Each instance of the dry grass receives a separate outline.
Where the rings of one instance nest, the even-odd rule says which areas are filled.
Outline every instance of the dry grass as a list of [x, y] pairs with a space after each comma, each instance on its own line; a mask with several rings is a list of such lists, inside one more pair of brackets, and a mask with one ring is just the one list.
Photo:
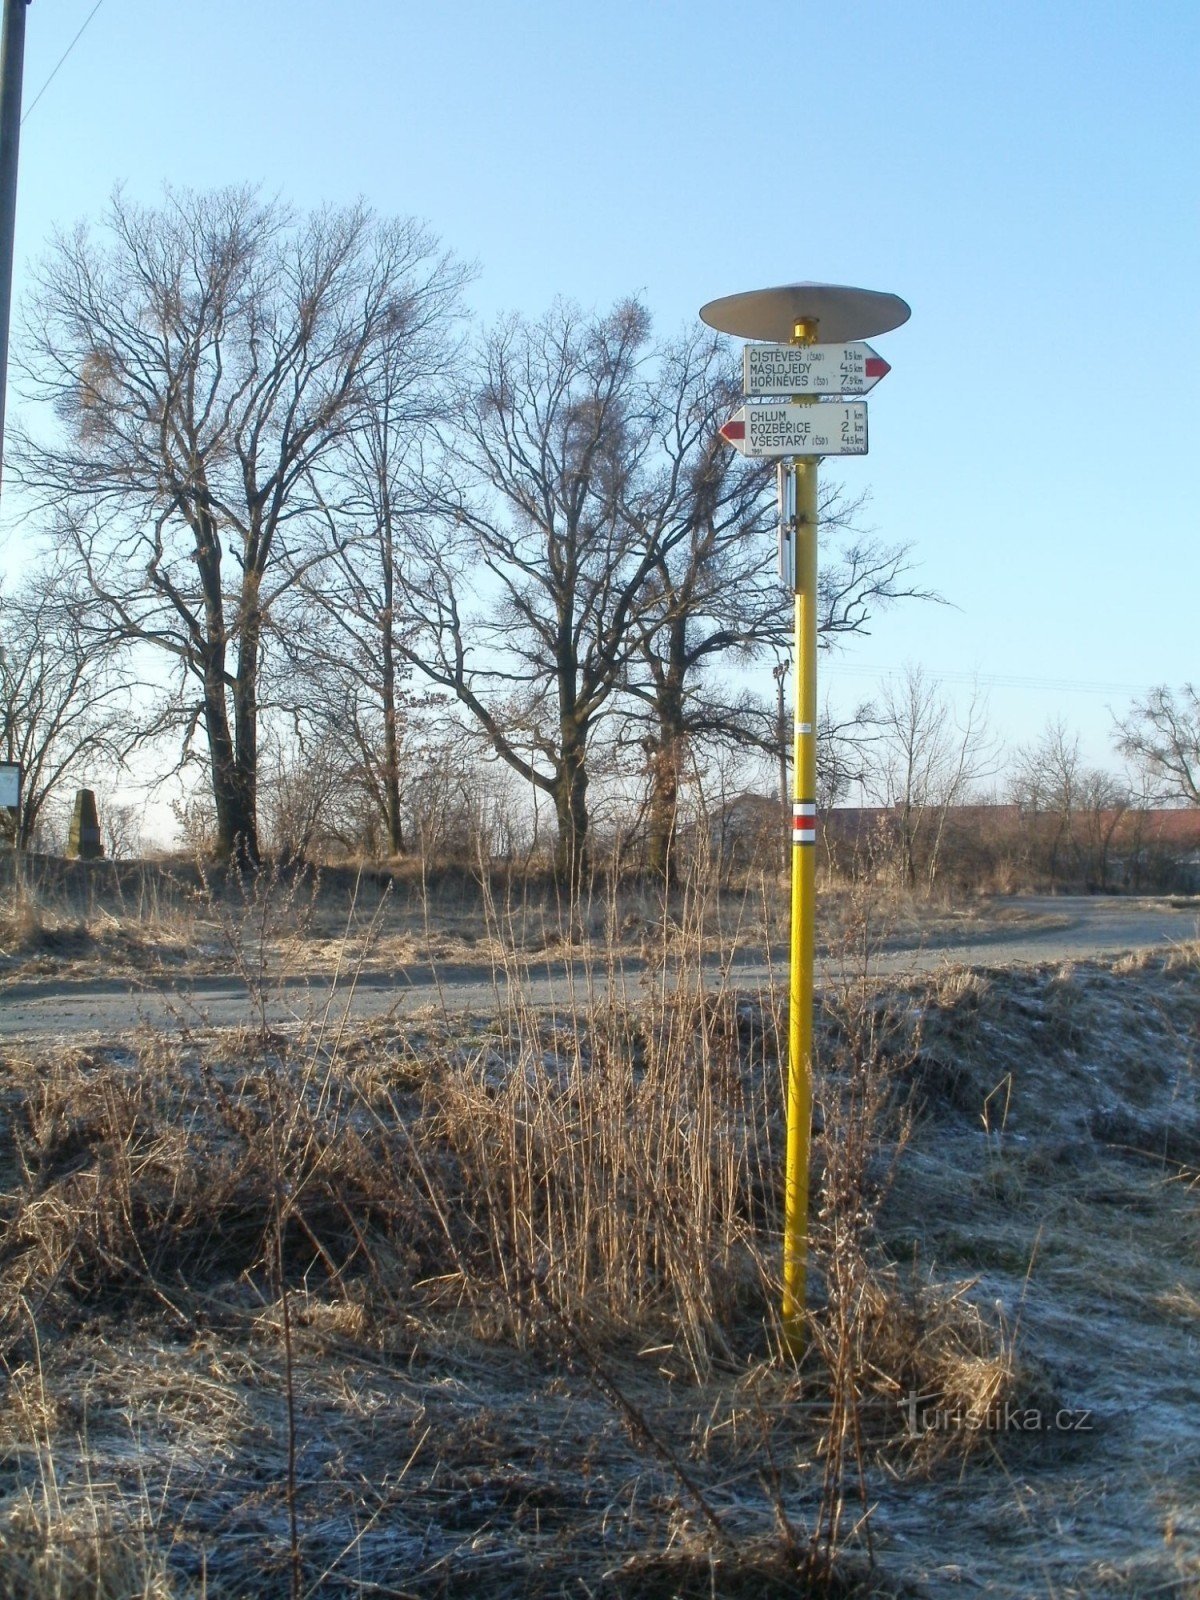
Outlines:
[[[1067, 1168], [1055, 1153], [1072, 1139], [1100, 1140], [1107, 1106], [1087, 1052], [1113, 1018], [1126, 1018], [1127, 1055], [1108, 1062], [1148, 1148], [1190, 1139], [1196, 1109], [1188, 1055], [1198, 1000], [1194, 964], [1003, 974], [947, 972], [929, 983], [887, 990], [869, 976], [870, 928], [850, 923], [842, 982], [823, 1007], [814, 1197], [814, 1337], [800, 1366], [781, 1354], [777, 1322], [781, 1116], [778, 995], [742, 995], [700, 966], [711, 915], [704, 892], [669, 904], [648, 971], [626, 978], [619, 946], [583, 941], [571, 999], [555, 1015], [521, 1002], [524, 959], [488, 912], [506, 984], [488, 1014], [351, 1025], [332, 1007], [297, 1032], [141, 1036], [128, 1049], [6, 1051], [0, 1059], [0, 1330], [10, 1401], [0, 1432], [0, 1593], [87, 1594], [738, 1595], [880, 1592], [897, 1556], [885, 1506], [898, 1479], [928, 1494], [1016, 1448], [989, 1420], [1006, 1403], [1056, 1405], [1073, 1391], [1026, 1342], [1025, 1278], [1037, 1253], [1070, 1282], [1065, 1252], [1095, 1163]], [[286, 894], [213, 907], [232, 965], [261, 999], [303, 920]], [[1148, 1272], [1139, 1293], [1178, 1320], [1197, 1291], [1186, 1274], [1156, 1285]], [[933, 1397], [955, 1426], [911, 1431], [909, 1396]], [[1027, 1221], [1057, 1214], [1062, 1240], [1032, 1243]], [[1181, 1230], [1193, 1199], [1174, 1167], [1170, 1203]], [[1162, 1059], [1147, 1090], [1144, 1046], [1152, 1039]], [[598, 927], [620, 907], [592, 907]]]
[[[688, 952], [721, 959], [735, 952], [761, 959], [786, 949], [788, 896], [779, 878], [761, 870], [707, 885], [698, 898], [684, 881], [663, 890], [631, 877], [595, 877], [581, 904], [571, 908], [544, 874], [452, 872], [428, 882], [417, 863], [269, 870], [251, 885], [196, 861], [79, 863], [38, 860], [28, 866], [20, 889], [3, 877], [6, 862], [0, 855], [0, 986], [35, 979], [125, 978], [157, 984], [186, 976], [237, 976], [241, 948], [249, 937], [273, 979], [325, 976], [351, 970], [380, 975], [434, 967], [506, 968], [515, 961], [574, 962], [586, 958], [601, 966], [617, 951], [627, 963], [654, 962], [686, 932]], [[831, 882], [820, 891], [819, 929], [823, 950], [836, 952], [860, 932], [864, 903], [869, 898], [874, 931], [893, 948], [907, 949], [1020, 928], [1034, 932], [1067, 925], [1069, 919], [994, 898], [932, 899], [887, 888], [862, 889]]]
[[52, 1516], [37, 1501], [27, 1498], [9, 1511], [0, 1540], [0, 1596], [5, 1600], [124, 1600], [181, 1600], [187, 1590], [168, 1574], [163, 1556], [117, 1531], [106, 1519], [100, 1499], [93, 1497], [75, 1515]]
[[89, 880], [69, 891], [26, 864], [18, 880], [11, 879], [12, 863], [0, 859], [0, 986], [7, 980], [103, 972], [106, 976], [176, 972], [200, 956], [204, 942], [199, 897], [153, 867], [143, 867], [125, 883], [120, 875], [112, 875], [100, 889]]

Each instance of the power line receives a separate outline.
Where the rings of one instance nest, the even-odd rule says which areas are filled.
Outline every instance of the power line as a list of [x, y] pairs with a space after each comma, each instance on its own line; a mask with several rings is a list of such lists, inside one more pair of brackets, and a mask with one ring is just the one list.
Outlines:
[[[1110, 682], [1002, 674], [975, 673], [963, 670], [942, 670], [921, 668], [925, 677], [936, 682], [1004, 689], [1053, 691], [1063, 693], [1089, 693], [1109, 695], [1145, 695], [1154, 687], [1143, 683]], [[843, 664], [834, 659], [827, 664], [826, 671], [831, 678], [842, 676], [892, 679], [899, 675], [901, 669], [863, 664]]]
[[44, 94], [103, 3], [103, 0], [97, 0], [95, 5], [32, 101], [25, 111], [21, 119], [22, 127]]

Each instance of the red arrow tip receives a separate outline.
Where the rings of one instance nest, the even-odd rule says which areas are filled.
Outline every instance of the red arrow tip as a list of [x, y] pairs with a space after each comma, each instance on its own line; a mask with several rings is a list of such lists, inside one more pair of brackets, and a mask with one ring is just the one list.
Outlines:
[[891, 370], [890, 365], [881, 356], [867, 357], [865, 364], [865, 372], [867, 377], [881, 379]]
[[719, 433], [727, 442], [733, 443], [745, 439], [745, 421], [734, 416], [720, 428]]

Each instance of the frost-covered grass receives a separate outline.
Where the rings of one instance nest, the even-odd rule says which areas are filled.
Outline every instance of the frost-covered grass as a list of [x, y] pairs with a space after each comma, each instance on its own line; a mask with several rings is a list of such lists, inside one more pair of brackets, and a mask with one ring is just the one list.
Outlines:
[[[9, 1397], [0, 1434], [0, 1594], [784, 1595], [870, 1591], [960, 1592], [964, 1572], [998, 1595], [1185, 1592], [1200, 1571], [1191, 1507], [1200, 1501], [1197, 1407], [1200, 960], [1185, 947], [1164, 958], [1018, 970], [952, 970], [898, 987], [847, 960], [821, 1007], [810, 1343], [799, 1365], [782, 1350], [778, 1322], [781, 1001], [702, 970], [704, 905], [674, 907], [643, 985], [589, 984], [587, 962], [616, 959], [594, 941], [573, 1003], [554, 1015], [523, 1004], [519, 960], [489, 1013], [352, 1024], [332, 1005], [295, 1032], [146, 1034], [116, 1049], [0, 1050], [0, 1329]], [[253, 987], [265, 983], [252, 907], [234, 929], [231, 961]], [[1016, 1429], [1010, 1418], [1086, 1413], [1092, 1428]]]

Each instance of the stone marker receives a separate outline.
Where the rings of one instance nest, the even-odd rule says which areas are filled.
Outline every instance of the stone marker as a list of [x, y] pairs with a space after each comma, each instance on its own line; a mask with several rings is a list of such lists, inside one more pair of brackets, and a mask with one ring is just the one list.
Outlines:
[[87, 789], [77, 791], [70, 827], [67, 850], [68, 857], [86, 860], [101, 859], [104, 852], [94, 791]]

